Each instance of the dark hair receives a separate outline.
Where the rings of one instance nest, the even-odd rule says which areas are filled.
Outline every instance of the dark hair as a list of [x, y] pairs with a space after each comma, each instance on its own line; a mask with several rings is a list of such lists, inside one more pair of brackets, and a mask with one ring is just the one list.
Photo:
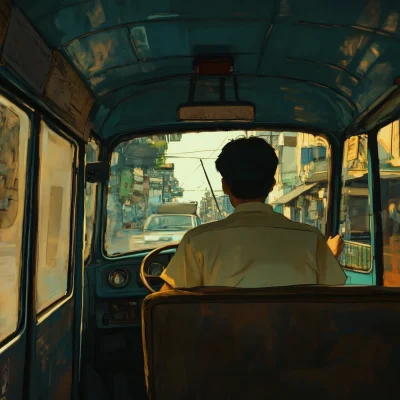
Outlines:
[[274, 148], [263, 139], [258, 137], [250, 137], [233, 140], [224, 146], [221, 153], [216, 161], [216, 169], [222, 176], [226, 182], [233, 196], [240, 199], [254, 199], [263, 197], [267, 197], [274, 183], [274, 178], [279, 161]]

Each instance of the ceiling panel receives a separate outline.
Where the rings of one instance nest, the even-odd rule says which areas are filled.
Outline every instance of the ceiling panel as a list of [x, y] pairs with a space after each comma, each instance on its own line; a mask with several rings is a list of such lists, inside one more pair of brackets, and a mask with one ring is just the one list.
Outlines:
[[77, 69], [87, 78], [91, 77], [94, 74], [113, 68], [137, 62], [133, 47], [126, 29], [116, 29], [116, 30], [101, 32], [72, 42], [66, 47], [66, 51]]
[[[244, 77], [239, 80], [240, 88], [239, 93], [241, 100], [256, 102], [256, 122], [268, 121], [273, 124], [282, 125], [317, 127], [327, 131], [334, 131], [342, 129], [352, 121], [352, 116], [347, 106], [339, 96], [330, 93], [322, 88], [316, 88], [305, 83], [288, 81], [283, 79], [267, 78]], [[108, 103], [108, 107], [103, 106], [95, 112], [98, 116], [96, 120], [96, 129], [100, 130], [103, 136], [108, 136], [120, 133], [125, 133], [133, 120], [137, 129], [151, 125], [158, 126], [164, 124], [171, 125], [176, 124], [176, 116], [177, 106], [187, 101], [189, 79], [183, 80], [160, 82], [145, 88], [135, 88], [129, 96], [125, 95], [120, 98], [120, 102], [116, 104]], [[211, 80], [208, 85], [203, 85], [200, 91], [203, 95], [201, 100], [216, 100], [215, 84]], [[214, 89], [210, 91], [204, 90], [207, 86]], [[154, 110], [157, 110], [157, 119], [154, 118]], [[306, 96], [307, 102], [303, 101]], [[208, 93], [208, 97], [203, 96]]]
[[289, 1], [281, 0], [278, 14], [276, 19], [278, 23], [290, 20], [294, 22], [304, 21], [320, 25], [332, 25], [338, 27], [353, 26], [366, 29], [366, 30], [379, 32], [384, 35], [399, 37], [400, 32], [399, 19], [400, 9], [397, 1], [387, 0], [355, 0], [347, 1], [294, 0]]
[[[98, 133], [108, 136], [141, 126], [176, 124], [176, 107], [188, 97], [189, 81], [194, 55], [229, 53], [234, 59], [241, 99], [256, 102], [258, 122], [308, 126], [316, 126], [323, 130], [342, 131], [393, 86], [394, 79], [400, 75], [399, 2], [390, 0], [253, 0], [205, 0], [200, 2], [175, 0], [14, 0], [50, 46], [62, 49], [72, 64], [83, 78], [97, 99], [92, 115]], [[217, 83], [205, 80], [199, 84], [196, 99], [215, 100], [219, 95]], [[232, 85], [227, 83], [228, 97], [232, 95]]]
[[274, 4], [268, 1], [261, 3], [257, 0], [250, 0], [246, 2], [239, 0], [225, 0], [216, 2], [212, 0], [195, 1], [163, 0], [152, 1], [144, 0], [133, 1], [129, 0], [52, 0], [35, 0], [35, 7], [32, 6], [32, 0], [16, 0], [17, 4], [24, 10], [28, 18], [36, 21], [46, 40], [55, 46], [68, 42], [87, 34], [100, 30], [108, 29], [117, 26], [145, 22], [151, 23], [166, 20], [180, 21], [203, 20], [227, 20], [234, 19], [238, 22], [256, 19], [266, 21], [270, 19], [274, 9]]

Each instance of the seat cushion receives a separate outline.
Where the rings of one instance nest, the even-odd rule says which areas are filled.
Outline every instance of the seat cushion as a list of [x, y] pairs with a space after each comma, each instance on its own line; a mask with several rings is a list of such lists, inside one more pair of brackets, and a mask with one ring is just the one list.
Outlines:
[[280, 399], [307, 398], [346, 399], [386, 398], [397, 392], [400, 369], [400, 289], [372, 287], [331, 287], [309, 286], [256, 289], [197, 288], [185, 291], [174, 290], [150, 295], [143, 302], [142, 314], [146, 380], [150, 399], [250, 399], [273, 398]]

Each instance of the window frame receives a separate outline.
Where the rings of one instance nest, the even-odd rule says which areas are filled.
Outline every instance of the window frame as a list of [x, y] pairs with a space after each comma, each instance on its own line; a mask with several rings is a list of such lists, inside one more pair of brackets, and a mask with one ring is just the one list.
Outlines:
[[[76, 235], [75, 230], [77, 223], [76, 219], [78, 198], [77, 199], [79, 172], [78, 166], [79, 156], [79, 146], [76, 140], [63, 131], [62, 129], [47, 119], [43, 117], [39, 123], [38, 130], [39, 134], [37, 151], [39, 160], [37, 168], [37, 175], [38, 179], [37, 186], [37, 203], [39, 206], [40, 192], [40, 174], [41, 138], [43, 134], [43, 126], [45, 126], [56, 135], [73, 145], [73, 162], [71, 166], [71, 203], [71, 210], [69, 226], [68, 266], [67, 273], [67, 289], [65, 294], [38, 312], [36, 301], [36, 295], [38, 288], [37, 284], [39, 255], [39, 235], [36, 231], [35, 256], [34, 303], [34, 307], [35, 313], [38, 319], [53, 312], [61, 305], [67, 301], [73, 296], [74, 284], [75, 261], [76, 247]], [[39, 209], [37, 209], [37, 214], [36, 218], [38, 227], [39, 221]]]
[[[326, 152], [326, 156], [328, 160], [327, 167], [327, 193], [325, 233], [321, 232], [326, 239], [334, 232], [334, 228], [338, 223], [338, 219], [335, 213], [337, 207], [338, 211], [340, 205], [336, 205], [335, 196], [341, 193], [341, 184], [340, 179], [336, 180], [335, 175], [336, 171], [341, 171], [342, 151], [342, 140], [331, 132], [321, 132], [320, 130], [306, 129], [300, 131], [290, 128], [286, 129], [279, 129], [275, 132], [286, 132], [301, 133], [321, 138], [327, 142]], [[260, 125], [255, 128], [241, 127], [234, 129], [231, 127], [217, 126], [208, 128], [196, 129], [187, 127], [180, 129], [175, 127], [170, 130], [166, 129], [161, 131], [152, 129], [146, 130], [140, 130], [114, 138], [107, 140], [101, 150], [100, 155], [100, 161], [110, 163], [116, 147], [122, 143], [135, 139], [157, 135], [168, 135], [177, 133], [182, 135], [194, 133], [207, 132], [233, 131], [242, 130], [247, 132], [257, 130], [271, 131], [271, 128]], [[141, 258], [148, 253], [150, 249], [133, 250], [125, 253], [113, 255], [108, 255], [105, 246], [105, 237], [107, 229], [107, 193], [108, 183], [101, 182], [98, 187], [101, 191], [101, 196], [98, 196], [98, 200], [96, 210], [101, 210], [96, 219], [96, 235], [99, 235], [95, 239], [95, 254], [104, 261], [121, 261], [129, 259], [137, 259]]]
[[29, 241], [32, 229], [30, 216], [33, 209], [33, 196], [30, 196], [34, 188], [36, 149], [36, 141], [35, 134], [36, 130], [35, 117], [33, 110], [17, 97], [0, 86], [0, 103], [4, 104], [8, 103], [26, 116], [28, 127], [26, 148], [25, 171], [25, 187], [24, 196], [20, 199], [23, 203], [21, 234], [20, 263], [19, 267], [20, 275], [18, 299], [18, 315], [16, 330], [4, 338], [0, 342], [0, 354], [4, 351], [22, 336], [25, 332], [27, 328], [28, 318], [28, 281], [29, 267], [31, 260]]
[[377, 128], [373, 130], [374, 143], [372, 148], [374, 163], [373, 169], [372, 188], [374, 200], [374, 207], [373, 211], [374, 215], [374, 231], [375, 241], [374, 245], [375, 251], [375, 257], [374, 257], [376, 273], [376, 286], [385, 286], [385, 278], [384, 245], [383, 238], [382, 203], [381, 180], [381, 174], [379, 153], [378, 144], [378, 137], [380, 130], [392, 124], [396, 121], [400, 121], [400, 115], [398, 117], [382, 124]]
[[[92, 236], [91, 240], [89, 254], [85, 256], [87, 227], [86, 224], [86, 188], [88, 183], [85, 179], [85, 192], [84, 224], [83, 256], [84, 266], [86, 266], [90, 264], [94, 252], [94, 248], [96, 244], [96, 234], [97, 218], [98, 202], [98, 198], [99, 188], [101, 187], [99, 182], [91, 185], [95, 185], [93, 196], [93, 205], [94, 209], [93, 216]], [[101, 157], [101, 148], [100, 141], [93, 137], [91, 137], [85, 145], [85, 169], [87, 164], [86, 153], [86, 146], [88, 146], [91, 141], [95, 143], [97, 147], [96, 155], [97, 153], [96, 161], [100, 161]]]
[[[368, 194], [369, 232], [370, 236], [370, 253], [371, 251], [370, 264], [368, 270], [364, 270], [345, 265], [340, 264], [343, 270], [358, 274], [369, 275], [376, 269], [376, 241], [377, 237], [376, 226], [376, 217], [375, 213], [376, 203], [376, 196], [374, 196], [374, 190], [373, 183], [376, 167], [377, 165], [379, 174], [379, 159], [374, 158], [377, 153], [377, 131], [364, 132], [360, 132], [344, 137], [343, 143], [341, 147], [342, 151], [340, 174], [340, 186], [339, 188], [340, 198], [338, 210], [338, 222], [337, 224], [339, 228], [340, 223], [341, 203], [344, 185], [345, 181], [343, 179], [343, 169], [345, 146], [348, 140], [353, 137], [359, 137], [363, 135], [367, 136], [367, 178], [368, 186], [367, 188]], [[380, 190], [377, 195], [380, 197]], [[338, 261], [340, 262], [340, 257]]]

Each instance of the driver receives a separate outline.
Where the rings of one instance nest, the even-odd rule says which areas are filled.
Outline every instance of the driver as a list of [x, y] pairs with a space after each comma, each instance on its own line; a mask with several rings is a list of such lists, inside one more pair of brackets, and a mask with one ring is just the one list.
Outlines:
[[274, 177], [279, 163], [274, 149], [263, 139], [255, 137], [237, 139], [225, 145], [216, 162], [216, 169], [222, 176], [222, 186], [224, 193], [229, 196], [234, 212], [225, 219], [196, 227], [185, 234], [174, 256], [161, 276], [165, 283], [161, 290], [168, 290], [172, 288], [187, 288], [201, 286], [220, 286], [250, 288], [308, 284], [341, 285], [345, 283], [347, 277], [318, 229], [305, 224], [294, 222], [274, 211], [270, 205], [265, 204], [266, 199], [276, 183]]

